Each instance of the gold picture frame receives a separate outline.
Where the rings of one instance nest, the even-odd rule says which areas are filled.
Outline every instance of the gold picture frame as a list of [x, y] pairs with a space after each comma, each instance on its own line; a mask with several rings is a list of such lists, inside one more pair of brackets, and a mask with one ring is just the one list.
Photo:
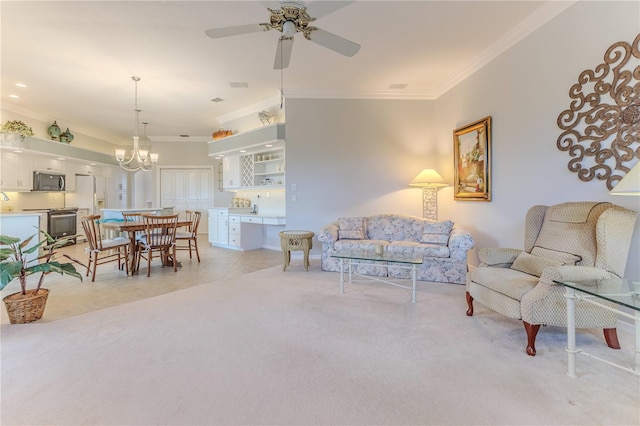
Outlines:
[[491, 116], [489, 116], [454, 130], [453, 134], [454, 142], [454, 200], [463, 201], [491, 201]]

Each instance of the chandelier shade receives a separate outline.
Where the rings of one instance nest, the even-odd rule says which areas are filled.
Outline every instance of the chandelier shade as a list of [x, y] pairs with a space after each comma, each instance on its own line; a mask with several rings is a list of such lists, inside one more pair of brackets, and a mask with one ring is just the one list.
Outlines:
[[159, 154], [150, 152], [151, 148], [150, 140], [146, 135], [146, 126], [147, 122], [145, 122], [145, 132], [142, 142], [139, 136], [139, 115], [141, 111], [138, 106], [137, 85], [141, 78], [135, 76], [131, 77], [135, 84], [135, 98], [134, 102], [135, 122], [135, 133], [133, 137], [133, 147], [131, 151], [130, 157], [126, 159], [126, 149], [115, 149], [115, 155], [120, 167], [128, 171], [135, 171], [140, 170], [147, 171], [151, 170], [152, 166], [158, 162]]

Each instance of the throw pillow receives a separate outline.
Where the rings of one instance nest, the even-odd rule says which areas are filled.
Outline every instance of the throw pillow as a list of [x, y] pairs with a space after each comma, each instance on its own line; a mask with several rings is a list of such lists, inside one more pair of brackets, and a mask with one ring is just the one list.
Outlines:
[[344, 218], [338, 218], [338, 239], [364, 239], [364, 218], [360, 217], [354, 217]]
[[511, 266], [511, 269], [517, 270], [539, 278], [546, 267], [555, 266], [562, 266], [563, 263], [552, 259], [536, 256], [523, 251], [520, 253]]
[[448, 220], [447, 221], [435, 222], [426, 222], [424, 225], [423, 234], [420, 240], [420, 243], [443, 244], [447, 245], [450, 233], [453, 226], [453, 222]]

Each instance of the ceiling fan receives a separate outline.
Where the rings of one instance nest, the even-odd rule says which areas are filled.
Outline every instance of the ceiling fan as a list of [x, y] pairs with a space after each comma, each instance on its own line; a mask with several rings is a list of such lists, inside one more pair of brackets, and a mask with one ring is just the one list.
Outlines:
[[295, 34], [299, 32], [307, 39], [329, 49], [346, 56], [351, 57], [359, 51], [360, 45], [334, 34], [310, 25], [315, 20], [350, 4], [355, 1], [323, 1], [317, 0], [306, 5], [297, 1], [262, 1], [269, 11], [270, 18], [268, 23], [259, 23], [220, 28], [209, 29], [205, 31], [206, 35], [214, 39], [275, 29], [282, 33], [278, 42], [274, 64], [274, 69], [282, 69], [289, 66]]

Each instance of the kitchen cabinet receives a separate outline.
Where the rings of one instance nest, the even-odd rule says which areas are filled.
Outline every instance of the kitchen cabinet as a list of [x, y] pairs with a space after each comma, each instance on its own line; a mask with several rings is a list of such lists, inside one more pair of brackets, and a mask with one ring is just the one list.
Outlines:
[[258, 217], [254, 217], [234, 215], [229, 215], [229, 245], [234, 248], [241, 250], [251, 250], [261, 248], [263, 243], [262, 232], [262, 220]]
[[31, 191], [33, 188], [33, 169], [32, 156], [24, 153], [9, 152], [4, 149], [0, 156], [0, 188], [4, 191], [13, 191], [20, 192]]
[[88, 164], [76, 163], [74, 164], [75, 168], [75, 174], [87, 175], [94, 176], [99, 175], [101, 171], [99, 166], [92, 165]]
[[232, 155], [234, 156], [223, 157], [223, 188], [226, 190], [239, 188], [241, 186], [240, 177], [240, 155]]
[[76, 231], [77, 238], [77, 242], [83, 242], [87, 240], [86, 237], [84, 229], [82, 225], [82, 219], [87, 216], [91, 214], [89, 208], [79, 208], [77, 212], [77, 233]]
[[33, 169], [36, 171], [54, 172], [61, 173], [63, 172], [63, 161], [51, 157], [45, 156], [35, 155], [33, 161]]
[[219, 245], [226, 246], [229, 242], [228, 220], [229, 216], [227, 208], [222, 208], [218, 209], [209, 209], [209, 242], [213, 245]]

